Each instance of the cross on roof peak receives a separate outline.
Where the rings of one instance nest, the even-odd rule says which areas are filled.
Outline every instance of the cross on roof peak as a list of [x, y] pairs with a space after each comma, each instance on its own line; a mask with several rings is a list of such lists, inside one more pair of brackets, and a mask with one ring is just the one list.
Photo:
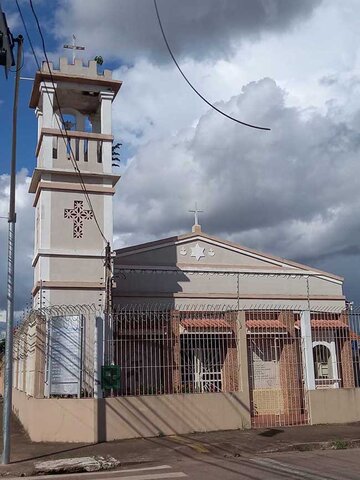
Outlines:
[[75, 60], [76, 50], [85, 50], [85, 47], [83, 46], [76, 45], [76, 37], [73, 33], [72, 38], [72, 44], [66, 44], [62, 47], [64, 48], [73, 50], [72, 51], [72, 62], [75, 63]]
[[195, 206], [194, 210], [189, 210], [190, 213], [194, 213], [194, 226], [200, 226], [199, 224], [198, 217], [198, 213], [203, 213], [203, 210], [199, 210], [197, 204], [197, 202], [195, 202]]

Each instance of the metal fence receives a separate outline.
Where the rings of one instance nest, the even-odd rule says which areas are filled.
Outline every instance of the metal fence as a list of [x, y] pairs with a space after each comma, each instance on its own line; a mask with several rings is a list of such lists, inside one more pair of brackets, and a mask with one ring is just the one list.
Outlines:
[[59, 306], [32, 310], [26, 313], [22, 323], [15, 329], [13, 353], [13, 385], [17, 389], [35, 397], [92, 397], [97, 383], [95, 377], [97, 373], [95, 349], [96, 341], [96, 332], [94, 326], [99, 315], [94, 306], [80, 305], [76, 306]]
[[278, 310], [259, 309], [245, 312], [245, 318], [248, 354], [250, 403], [252, 421], [252, 425], [266, 427], [274, 426], [307, 424], [309, 420], [305, 394], [305, 371], [303, 367], [304, 355], [304, 344], [301, 336], [299, 322], [299, 314], [291, 310]]
[[237, 352], [238, 348], [237, 317], [234, 312], [220, 311], [199, 311], [189, 310], [177, 311], [164, 307], [159, 309], [141, 308], [122, 309], [113, 313], [113, 356], [110, 362], [120, 366], [119, 388], [106, 392], [107, 395], [152, 395], [182, 393], [196, 393], [234, 391], [238, 389], [238, 365]]
[[[107, 319], [92, 306], [54, 307], [29, 312], [15, 334], [14, 345], [14, 386], [32, 396], [43, 397], [141, 396], [146, 395], [219, 393], [240, 391], [249, 393], [249, 405], [253, 426], [295, 425], [308, 423], [307, 390], [355, 388], [360, 386], [360, 312], [355, 310], [311, 312], [290, 308], [255, 308], [244, 310], [234, 310], [227, 307], [186, 306], [176, 309], [160, 305], [156, 306], [134, 306], [116, 309]], [[101, 378], [101, 371], [113, 375], [108, 384], [105, 375]]]
[[350, 310], [336, 313], [328, 312], [317, 312], [311, 314], [311, 325], [313, 352], [314, 372], [316, 388], [351, 388], [360, 386], [360, 361], [359, 357], [360, 351], [360, 314], [358, 310]]

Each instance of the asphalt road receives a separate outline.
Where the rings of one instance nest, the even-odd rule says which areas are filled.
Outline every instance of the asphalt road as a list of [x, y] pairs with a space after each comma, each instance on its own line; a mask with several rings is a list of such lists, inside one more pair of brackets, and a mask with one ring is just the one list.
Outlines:
[[301, 452], [295, 452], [276, 454], [270, 456], [242, 457], [232, 457], [228, 458], [199, 452], [195, 456], [183, 457], [176, 456], [166, 464], [150, 464], [137, 467], [120, 469], [115, 472], [96, 472], [88, 474], [64, 475], [55, 475], [40, 477], [36, 479], [46, 478], [54, 480], [71, 478], [85, 480], [105, 479], [120, 480], [156, 480], [181, 478], [195, 480], [199, 479], [210, 480], [278, 480], [283, 479], [328, 480], [360, 480], [360, 449], [349, 449], [349, 450]]

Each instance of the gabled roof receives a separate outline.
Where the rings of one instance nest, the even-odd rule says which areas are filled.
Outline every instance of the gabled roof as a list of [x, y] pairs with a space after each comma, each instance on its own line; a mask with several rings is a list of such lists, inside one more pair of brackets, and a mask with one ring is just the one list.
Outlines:
[[177, 236], [169, 237], [128, 247], [122, 248], [116, 250], [116, 257], [126, 256], [142, 252], [165, 247], [168, 246], [180, 244], [190, 240], [201, 240], [228, 248], [239, 253], [245, 254], [273, 264], [282, 267], [290, 267], [301, 270], [314, 272], [320, 276], [331, 278], [342, 282], [344, 278], [331, 273], [315, 269], [307, 265], [299, 263], [272, 255], [263, 253], [256, 250], [245, 247], [236, 243], [221, 239], [217, 237], [209, 235], [199, 230], [197, 231], [188, 233]]

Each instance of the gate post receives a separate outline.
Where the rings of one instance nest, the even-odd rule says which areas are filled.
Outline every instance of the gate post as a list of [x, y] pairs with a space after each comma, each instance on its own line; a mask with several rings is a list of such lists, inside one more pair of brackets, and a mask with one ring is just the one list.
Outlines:
[[313, 352], [312, 339], [311, 324], [310, 311], [306, 310], [300, 312], [300, 319], [301, 335], [302, 343], [301, 345], [303, 361], [303, 366], [305, 377], [305, 384], [306, 390], [315, 390], [315, 380], [314, 365]]
[[298, 345], [295, 334], [295, 320], [293, 311], [285, 311], [280, 313], [279, 320], [285, 325], [289, 335], [281, 341], [282, 347], [280, 353], [279, 363], [280, 375], [280, 382], [284, 404], [284, 412], [287, 417], [287, 423], [292, 424], [301, 422], [302, 388], [299, 369], [299, 356]]
[[177, 310], [171, 310], [170, 313], [171, 328], [172, 348], [173, 355], [172, 362], [172, 370], [171, 385], [169, 385], [169, 393], [184, 393], [181, 390], [181, 374], [180, 367], [181, 363], [180, 352], [180, 312]]
[[240, 309], [237, 313], [237, 325], [238, 347], [238, 362], [240, 375], [239, 382], [239, 391], [242, 391], [244, 406], [246, 408], [248, 415], [246, 418], [247, 423], [244, 423], [243, 428], [251, 428], [252, 420], [251, 396], [252, 396], [250, 383], [249, 366], [250, 359], [248, 355], [247, 329], [246, 326], [246, 312]]
[[94, 338], [94, 345], [93, 349], [94, 353], [94, 362], [93, 366], [94, 376], [94, 387], [93, 385], [94, 397], [95, 399], [102, 398], [103, 394], [101, 383], [101, 369], [104, 364], [104, 353], [103, 349], [104, 343], [103, 330], [104, 322], [102, 317], [96, 314], [95, 315]]

